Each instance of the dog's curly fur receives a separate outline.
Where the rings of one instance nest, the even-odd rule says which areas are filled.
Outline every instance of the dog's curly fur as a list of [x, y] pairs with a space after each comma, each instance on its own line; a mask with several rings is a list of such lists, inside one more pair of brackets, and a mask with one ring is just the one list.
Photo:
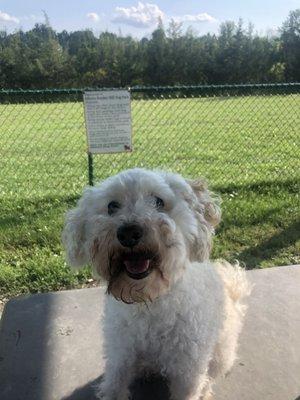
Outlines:
[[[220, 200], [212, 194], [203, 180], [189, 181], [176, 174], [166, 172], [132, 169], [111, 177], [96, 187], [86, 189], [76, 208], [67, 214], [63, 237], [69, 263], [75, 267], [90, 263], [98, 275], [107, 282], [107, 293], [103, 326], [104, 331], [106, 364], [105, 377], [98, 392], [99, 398], [107, 400], [129, 400], [129, 386], [133, 379], [145, 371], [158, 372], [168, 379], [172, 400], [190, 400], [209, 399], [212, 393], [211, 384], [217, 375], [226, 373], [232, 366], [236, 356], [236, 349], [245, 309], [242, 300], [249, 292], [249, 287], [243, 270], [237, 265], [233, 266], [224, 261], [214, 262], [209, 261], [214, 227], [221, 221]], [[128, 247], [120, 238], [119, 227], [139, 226], [141, 238]]]

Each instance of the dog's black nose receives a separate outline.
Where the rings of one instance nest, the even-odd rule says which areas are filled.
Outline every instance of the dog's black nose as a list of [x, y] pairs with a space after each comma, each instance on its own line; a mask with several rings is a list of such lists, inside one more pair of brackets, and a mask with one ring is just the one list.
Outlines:
[[143, 235], [143, 231], [142, 227], [136, 224], [130, 223], [132, 224], [125, 224], [119, 227], [117, 231], [117, 237], [119, 241], [123, 246], [128, 247], [133, 247], [138, 244]]

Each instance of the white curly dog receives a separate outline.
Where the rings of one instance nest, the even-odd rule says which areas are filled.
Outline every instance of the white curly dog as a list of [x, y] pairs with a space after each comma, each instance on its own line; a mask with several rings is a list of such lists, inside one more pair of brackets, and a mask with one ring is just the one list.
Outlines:
[[250, 291], [243, 269], [225, 262], [210, 262], [209, 258], [214, 227], [220, 222], [221, 213], [218, 200], [208, 189], [203, 180], [189, 181], [176, 174], [166, 172], [137, 169], [125, 171], [104, 181], [100, 185], [86, 189], [76, 208], [67, 213], [63, 239], [69, 263], [76, 267], [91, 263], [95, 272], [108, 284], [103, 325], [105, 345], [104, 349], [106, 362], [104, 379], [97, 394], [100, 399], [111, 400], [126, 400], [130, 398], [129, 387], [134, 378], [148, 371], [159, 373], [168, 380], [171, 398], [175, 400], [190, 400], [209, 399], [212, 395], [211, 385], [217, 375], [226, 373], [232, 366], [236, 356], [237, 343], [245, 310], [242, 300]]

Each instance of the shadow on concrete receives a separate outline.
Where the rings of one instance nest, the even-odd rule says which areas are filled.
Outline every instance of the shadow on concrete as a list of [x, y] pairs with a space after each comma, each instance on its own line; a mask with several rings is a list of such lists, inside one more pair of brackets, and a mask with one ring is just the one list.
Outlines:
[[[168, 385], [167, 381], [161, 377], [157, 375], [151, 375], [151, 376], [139, 378], [135, 380], [132, 384], [130, 388], [131, 394], [131, 400], [170, 400]], [[80, 388], [76, 389], [72, 394], [60, 400], [97, 400], [95, 393], [95, 387], [100, 383], [103, 376], [102, 376], [97, 379]]]
[[[52, 318], [51, 312], [52, 298], [53, 294], [24, 297], [21, 302], [17, 299], [10, 300], [6, 305], [2, 316], [0, 328], [0, 400], [39, 400], [48, 398], [47, 391], [49, 387], [48, 376], [46, 368], [49, 362], [49, 356], [47, 343], [49, 338], [49, 325]], [[45, 297], [49, 297], [47, 302]], [[37, 318], [32, 318], [33, 314]]]
[[102, 378], [102, 376], [97, 379], [89, 382], [85, 385], [79, 388], [78, 388], [72, 393], [68, 396], [63, 397], [61, 400], [97, 400], [96, 396], [95, 395], [95, 389], [97, 385], [101, 382]]

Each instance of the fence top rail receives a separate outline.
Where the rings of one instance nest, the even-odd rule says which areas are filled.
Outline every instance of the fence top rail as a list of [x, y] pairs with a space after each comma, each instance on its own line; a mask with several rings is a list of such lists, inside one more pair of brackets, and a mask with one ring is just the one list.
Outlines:
[[44, 94], [82, 94], [86, 91], [101, 90], [113, 90], [128, 89], [131, 93], [164, 92], [189, 91], [207, 92], [205, 91], [224, 90], [238, 90], [265, 89], [287, 89], [292, 88], [300, 91], [300, 82], [296, 82], [294, 83], [271, 83], [263, 84], [259, 83], [257, 84], [215, 85], [194, 85], [186, 86], [188, 85], [166, 86], [140, 86], [113, 88], [104, 87], [82, 88], [56, 89], [0, 89], [0, 95], [14, 95], [39, 94], [43, 95]]

